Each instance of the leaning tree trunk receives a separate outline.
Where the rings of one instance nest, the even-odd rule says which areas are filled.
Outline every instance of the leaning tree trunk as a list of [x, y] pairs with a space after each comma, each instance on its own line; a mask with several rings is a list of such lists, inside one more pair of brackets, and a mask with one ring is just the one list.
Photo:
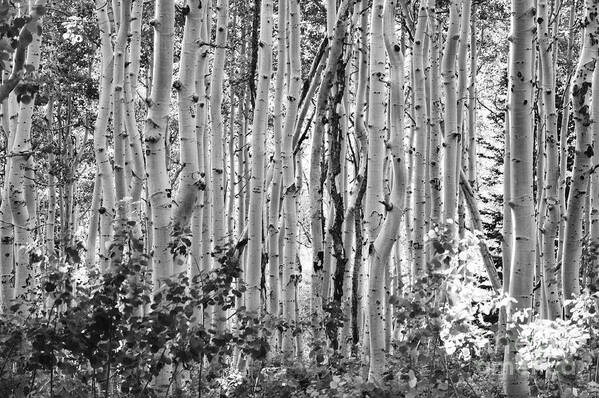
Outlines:
[[[532, 80], [531, 71], [533, 44], [534, 17], [532, 0], [512, 2], [512, 26], [510, 54], [510, 98], [509, 109], [511, 154], [510, 165], [511, 172], [510, 203], [513, 224], [514, 238], [512, 250], [509, 293], [516, 302], [508, 304], [507, 313], [509, 322], [513, 313], [530, 308], [535, 257], [535, 248], [536, 244], [534, 219], [533, 184], [533, 139], [531, 98], [532, 92]], [[516, 341], [518, 334], [517, 328], [514, 335], [510, 335], [504, 358], [504, 389], [509, 398], [529, 397], [528, 370], [518, 368], [515, 361], [517, 352]], [[518, 327], [518, 320], [513, 319]]]

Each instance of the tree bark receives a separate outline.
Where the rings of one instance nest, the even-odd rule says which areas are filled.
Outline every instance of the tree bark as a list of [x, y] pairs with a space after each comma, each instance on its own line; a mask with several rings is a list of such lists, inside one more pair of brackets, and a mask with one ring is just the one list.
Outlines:
[[568, 197], [567, 214], [562, 264], [563, 299], [570, 299], [580, 293], [580, 286], [579, 277], [583, 245], [582, 224], [586, 197], [588, 193], [588, 182], [592, 168], [592, 159], [593, 153], [591, 124], [592, 124], [589, 104], [591, 96], [591, 84], [597, 58], [597, 43], [596, 38], [599, 31], [597, 20], [598, 2], [594, 0], [585, 0], [585, 22], [582, 48], [572, 87], [572, 104], [576, 135], [576, 142], [572, 180]]
[[458, 153], [460, 141], [461, 140], [457, 114], [456, 71], [455, 67], [456, 55], [460, 37], [459, 32], [460, 19], [459, 12], [459, 0], [452, 0], [450, 6], [449, 25], [441, 69], [445, 91], [445, 105], [444, 124], [445, 128], [444, 137], [444, 154], [443, 197], [443, 222], [448, 222], [448, 220], [456, 221], [457, 199], [457, 177]]
[[[510, 118], [510, 141], [511, 147], [510, 204], [513, 220], [514, 237], [511, 261], [509, 295], [517, 302], [508, 304], [507, 313], [508, 322], [512, 320], [512, 314], [530, 308], [535, 257], [535, 247], [536, 243], [534, 219], [533, 184], [533, 165], [532, 94], [532, 62], [534, 21], [533, 0], [512, 1], [510, 61], [510, 102], [509, 106]], [[504, 360], [504, 389], [509, 398], [530, 397], [530, 390], [528, 384], [528, 371], [518, 367], [515, 361], [517, 350], [515, 342], [519, 329], [516, 329], [506, 348]], [[520, 322], [515, 321], [517, 327]]]
[[272, 30], [273, 4], [271, 0], [261, 0], [260, 32], [259, 65], [256, 101], [256, 105], [252, 127], [252, 157], [250, 187], [250, 204], [248, 210], [248, 259], [246, 275], [246, 280], [248, 285], [247, 296], [247, 310], [258, 313], [260, 310], [260, 291], [262, 252], [262, 224], [263, 220], [262, 207], [264, 192], [264, 149], [265, 131], [267, 127], [267, 122], [269, 99], [268, 93], [271, 79], [272, 59]]

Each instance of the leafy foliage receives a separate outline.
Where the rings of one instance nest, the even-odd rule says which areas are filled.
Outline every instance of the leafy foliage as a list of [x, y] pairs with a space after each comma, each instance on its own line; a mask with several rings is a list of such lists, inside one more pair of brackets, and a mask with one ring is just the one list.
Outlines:
[[[31, 293], [0, 318], [0, 350], [3, 359], [0, 368], [0, 390], [8, 396], [18, 390], [37, 396], [57, 394], [60, 389], [60, 396], [92, 396], [96, 390], [106, 390], [117, 386], [121, 396], [155, 396], [151, 381], [166, 366], [171, 366], [180, 377], [195, 372], [195, 383], [200, 386], [222, 367], [236, 348], [245, 356], [257, 360], [264, 359], [269, 349], [268, 340], [270, 332], [259, 325], [256, 315], [249, 313], [235, 302], [246, 288], [238, 279], [239, 271], [235, 261], [224, 256], [220, 260], [223, 266], [210, 272], [203, 272], [191, 278], [183, 274], [165, 281], [159, 289], [151, 295], [149, 283], [138, 276], [148, 274], [146, 257], [137, 255], [136, 259], [120, 265], [114, 272], [101, 275], [89, 271], [84, 279], [95, 282], [80, 285], [75, 282], [81, 266], [50, 264], [52, 271], [43, 277], [41, 291]], [[235, 332], [218, 332], [209, 325], [208, 312], [215, 306], [234, 310], [230, 316], [235, 322]], [[200, 372], [205, 362], [209, 364], [207, 372]], [[190, 384], [193, 377], [187, 376], [185, 383]]]

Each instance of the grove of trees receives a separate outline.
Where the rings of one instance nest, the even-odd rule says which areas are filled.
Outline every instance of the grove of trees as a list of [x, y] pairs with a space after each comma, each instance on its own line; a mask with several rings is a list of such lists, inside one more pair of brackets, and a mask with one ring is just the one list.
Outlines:
[[0, 397], [10, 397], [598, 397], [599, 392], [599, 0], [348, 0], [0, 0]]

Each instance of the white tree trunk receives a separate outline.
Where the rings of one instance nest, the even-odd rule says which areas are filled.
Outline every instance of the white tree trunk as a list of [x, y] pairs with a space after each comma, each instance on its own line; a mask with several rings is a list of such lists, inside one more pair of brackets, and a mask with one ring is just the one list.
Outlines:
[[[509, 294], [517, 302], [508, 304], [507, 313], [508, 322], [514, 312], [530, 308], [535, 257], [535, 247], [536, 243], [534, 217], [533, 186], [533, 151], [532, 106], [531, 102], [532, 88], [531, 66], [532, 62], [534, 19], [532, 0], [512, 2], [512, 25], [510, 53], [510, 99], [509, 108], [511, 157], [510, 162], [510, 205], [512, 214], [514, 239], [512, 249]], [[518, 367], [515, 361], [517, 350], [515, 343], [518, 330], [509, 339], [504, 358], [504, 388], [508, 398], [529, 398], [528, 371]]]
[[256, 107], [252, 127], [252, 157], [250, 187], [250, 204], [248, 210], [248, 259], [246, 277], [248, 287], [247, 294], [247, 309], [257, 313], [260, 309], [260, 291], [262, 248], [262, 225], [263, 219], [262, 208], [265, 181], [264, 174], [265, 131], [267, 127], [267, 122], [269, 99], [268, 93], [271, 79], [272, 57], [272, 27], [273, 5], [271, 0], [261, 1], [259, 61], [258, 81], [256, 99]]
[[597, 58], [597, 50], [598, 44], [596, 38], [599, 31], [599, 25], [597, 21], [597, 15], [599, 4], [596, 0], [585, 0], [585, 17], [588, 23], [585, 25], [582, 48], [572, 87], [572, 96], [573, 116], [575, 124], [576, 142], [572, 181], [568, 197], [567, 213], [562, 263], [563, 299], [570, 299], [580, 293], [579, 273], [581, 264], [583, 243], [582, 224], [586, 198], [588, 193], [588, 183], [592, 169], [592, 159], [593, 153], [591, 129], [590, 99], [592, 78]]

